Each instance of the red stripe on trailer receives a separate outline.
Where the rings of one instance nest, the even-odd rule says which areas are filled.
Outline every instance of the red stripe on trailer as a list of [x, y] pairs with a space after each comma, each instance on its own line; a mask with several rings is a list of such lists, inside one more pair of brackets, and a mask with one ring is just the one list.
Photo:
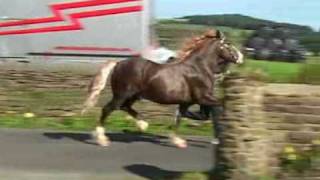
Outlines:
[[53, 49], [57, 50], [72, 51], [99, 51], [116, 52], [135, 52], [132, 49], [128, 48], [122, 48], [106, 47], [91, 47], [75, 46], [58, 46]]
[[[70, 14], [69, 16], [71, 20], [71, 24], [69, 25], [57, 26], [40, 28], [28, 29], [18, 30], [0, 31], [0, 36], [3, 35], [9, 35], [26, 34], [43, 33], [48, 32], [65, 31], [80, 30], [84, 29], [79, 20], [79, 19], [99, 16], [103, 16], [110, 15], [127, 13], [134, 12], [138, 12], [143, 10], [143, 7], [139, 5], [140, 6], [133, 6], [118, 8], [102, 10], [96, 10]], [[59, 11], [59, 16], [61, 17], [60, 13]]]
[[17, 26], [34, 24], [47, 23], [62, 21], [64, 21], [62, 14], [60, 11], [68, 9], [80, 8], [94, 6], [104, 5], [122, 3], [135, 2], [140, 1], [142, 0], [89, 0], [85, 1], [68, 3], [57, 4], [49, 5], [49, 6], [51, 10], [54, 15], [53, 17], [38, 18], [21, 20], [17, 21], [4, 22], [0, 23], [0, 27], [4, 27]]

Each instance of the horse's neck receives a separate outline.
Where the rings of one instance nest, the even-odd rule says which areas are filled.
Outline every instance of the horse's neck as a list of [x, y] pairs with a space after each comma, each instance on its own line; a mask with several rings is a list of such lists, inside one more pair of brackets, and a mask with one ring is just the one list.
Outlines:
[[210, 57], [198, 55], [194, 55], [196, 56], [190, 57], [190, 59], [186, 60], [185, 63], [194, 67], [198, 69], [199, 69], [200, 72], [204, 72], [210, 75], [211, 76], [213, 76], [215, 72], [218, 67], [217, 60], [218, 57]]

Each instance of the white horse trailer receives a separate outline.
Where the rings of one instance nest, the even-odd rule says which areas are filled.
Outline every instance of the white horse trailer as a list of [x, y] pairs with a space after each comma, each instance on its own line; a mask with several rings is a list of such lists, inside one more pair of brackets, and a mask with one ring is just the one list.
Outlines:
[[150, 26], [152, 19], [152, 9], [151, 0], [9, 0], [0, 0], [0, 57], [28, 57], [32, 56], [49, 57], [115, 57], [128, 57], [137, 55], [150, 44], [151, 34]]

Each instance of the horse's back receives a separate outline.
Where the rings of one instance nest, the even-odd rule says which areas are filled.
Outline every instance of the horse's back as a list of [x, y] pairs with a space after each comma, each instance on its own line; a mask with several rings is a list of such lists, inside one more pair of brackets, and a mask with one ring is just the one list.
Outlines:
[[144, 77], [147, 69], [150, 69], [150, 67], [157, 66], [155, 63], [149, 61], [142, 58], [136, 57], [119, 62], [115, 68], [112, 74], [111, 81], [112, 89], [114, 94], [121, 93], [135, 93], [139, 92], [142, 87], [144, 83]]

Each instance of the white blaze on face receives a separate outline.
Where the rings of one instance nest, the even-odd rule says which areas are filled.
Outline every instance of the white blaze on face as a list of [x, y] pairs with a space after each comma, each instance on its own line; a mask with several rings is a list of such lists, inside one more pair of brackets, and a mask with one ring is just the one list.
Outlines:
[[236, 50], [238, 57], [238, 58], [236, 62], [237, 64], [241, 64], [244, 62], [243, 58], [244, 60], [244, 55], [239, 51], [241, 50], [239, 50], [235, 47], [234, 46], [232, 47]]

